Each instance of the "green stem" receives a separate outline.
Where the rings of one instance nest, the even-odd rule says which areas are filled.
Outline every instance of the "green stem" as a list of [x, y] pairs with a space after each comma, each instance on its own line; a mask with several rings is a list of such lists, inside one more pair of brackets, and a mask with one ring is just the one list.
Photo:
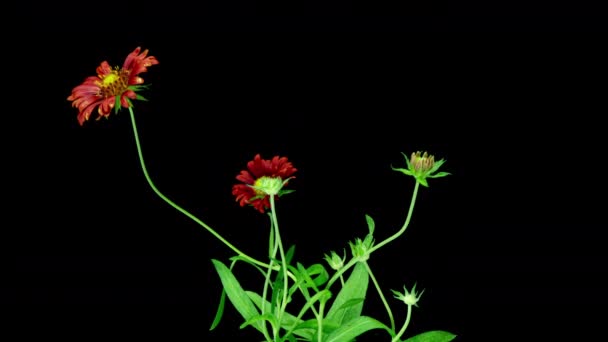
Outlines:
[[380, 243], [370, 248], [369, 253], [370, 254], [376, 250], [389, 243], [397, 238], [404, 233], [410, 222], [413, 212], [414, 208], [419, 187], [419, 183], [417, 180], [415, 186], [413, 193], [408, 213], [404, 224], [402, 228], [398, 232], [386, 239]]
[[129, 109], [136, 145], [141, 167], [148, 183], [154, 192], [162, 199], [171, 206], [203, 227], [228, 247], [240, 256], [250, 262], [265, 267], [270, 266], [253, 258], [244, 253], [231, 244], [209, 226], [196, 217], [192, 214], [176, 204], [160, 192], [153, 183], [147, 171], [144, 161], [141, 147], [135, 120], [135, 116], [131, 106]]
[[377, 281], [374, 275], [373, 274], [371, 269], [366, 261], [365, 260], [364, 264], [369, 275], [376, 288], [381, 300], [382, 301], [389, 316], [390, 321], [391, 325], [391, 330], [395, 332], [395, 325], [393, 315], [389, 305], [385, 298]]
[[[265, 279], [262, 296], [261, 314], [263, 315], [265, 314], [266, 300], [268, 289], [269, 283], [270, 285], [270, 278], [272, 271], [272, 264], [274, 259], [274, 255], [276, 255], [276, 248], [277, 250], [276, 243], [274, 248], [272, 252], [271, 250], [270, 260], [266, 275], [265, 274]], [[266, 336], [267, 340], [271, 340], [268, 336], [267, 328], [266, 325], [267, 323], [264, 319], [263, 324], [263, 334]], [[276, 333], [274, 336], [276, 337]]]
[[322, 342], [323, 332], [323, 318], [325, 305], [326, 301], [321, 299], [319, 309], [319, 315], [317, 315], [318, 334], [317, 332], [317, 334], [318, 342]]
[[[273, 342], [268, 333], [268, 330], [266, 326], [267, 322], [266, 320], [262, 320], [262, 333], [266, 339], [267, 342]], [[230, 271], [233, 272], [234, 267], [239, 259], [233, 259], [230, 266]], [[265, 301], [262, 301], [261, 309], [262, 315], [264, 315], [265, 305]], [[222, 292], [222, 296], [226, 296], [225, 288]]]
[[[410, 204], [409, 210], [404, 224], [402, 228], [396, 233], [390, 237], [378, 244], [369, 249], [368, 255], [385, 245], [402, 235], [408, 226], [412, 216], [419, 187], [419, 183], [416, 182], [412, 197]], [[333, 284], [336, 281], [349, 269], [360, 260], [353, 258], [342, 268], [335, 273], [330, 279], [325, 287], [328, 290]]]
[[357, 263], [359, 260], [355, 258], [354, 258], [347, 262], [343, 267], [336, 271], [332, 277], [330, 278], [325, 287], [325, 289], [329, 290], [333, 284], [333, 283], [339, 279], [341, 279], [342, 275], [343, 274]]
[[278, 222], [276, 214], [276, 209], [275, 204], [274, 195], [270, 195], [271, 215], [272, 213], [273, 224], [275, 231], [275, 237], [276, 243], [279, 248], [279, 252], [281, 259], [282, 266], [283, 272], [283, 296], [278, 317], [278, 321], [281, 322], [282, 314], [286, 307], [287, 303], [288, 288], [287, 265], [287, 261], [285, 256], [284, 249], [282, 244]]
[[310, 308], [317, 319], [319, 315], [314, 307], [315, 302], [318, 300], [326, 300], [322, 297], [328, 297], [329, 291], [324, 290], [319, 292], [318, 292], [312, 297], [306, 296], [306, 301], [302, 308], [301, 308], [300, 312], [294, 321], [294, 324], [286, 331], [285, 336], [289, 336], [293, 331], [299, 325], [298, 323], [307, 311]]
[[406, 320], [405, 320], [404, 324], [398, 333], [393, 338], [391, 342], [396, 342], [400, 341], [401, 336], [403, 335], [406, 330], [407, 326], [408, 327], [411, 317], [412, 309], [412, 305], [407, 305], [408, 307]]

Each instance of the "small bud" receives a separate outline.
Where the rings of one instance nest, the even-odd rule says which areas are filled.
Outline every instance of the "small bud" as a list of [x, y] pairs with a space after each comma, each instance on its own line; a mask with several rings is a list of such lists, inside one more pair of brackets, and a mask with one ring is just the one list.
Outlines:
[[345, 263], [346, 255], [344, 251], [344, 255], [341, 259], [340, 257], [335, 251], [331, 251], [331, 256], [328, 256], [326, 253], [324, 258], [333, 270], [340, 270], [344, 265], [344, 261]]
[[370, 234], [363, 240], [357, 238], [353, 244], [353, 242], [349, 242], [352, 254], [354, 258], [358, 259], [358, 261], [364, 261], [368, 260], [370, 255], [369, 251], [372, 247], [374, 243], [373, 238]]
[[399, 292], [394, 290], [390, 290], [394, 293], [394, 297], [399, 300], [403, 301], [406, 305], [410, 306], [414, 306], [418, 307], [417, 303], [420, 299], [423, 293], [424, 293], [424, 288], [423, 291], [419, 293], [421, 294], [417, 294], [416, 289], [416, 284], [414, 284], [414, 285], [411, 292], [410, 292], [404, 287], [404, 293]]
[[424, 152], [417, 151], [411, 154], [410, 160], [404, 153], [403, 155], [406, 160], [407, 168], [396, 168], [392, 167], [392, 169], [414, 177], [421, 185], [428, 187], [428, 183], [426, 178], [434, 178], [445, 177], [451, 173], [445, 172], [437, 172], [440, 167], [446, 160], [442, 159], [436, 162], [434, 156]]

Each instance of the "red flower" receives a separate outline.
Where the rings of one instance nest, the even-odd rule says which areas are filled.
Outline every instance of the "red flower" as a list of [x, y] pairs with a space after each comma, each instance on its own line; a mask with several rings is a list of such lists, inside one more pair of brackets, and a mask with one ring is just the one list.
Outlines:
[[146, 86], [141, 85], [145, 81], [138, 75], [147, 71], [147, 67], [158, 64], [158, 60], [152, 56], [147, 57], [148, 49], [140, 53], [140, 47], [138, 47], [127, 56], [123, 65], [119, 70], [117, 66], [113, 70], [105, 60], [96, 68], [97, 76], [93, 76], [87, 77], [81, 85], [75, 87], [67, 100], [72, 101], [72, 106], [78, 108], [79, 112], [77, 117], [80, 125], [83, 125], [84, 121], [88, 120], [93, 110], [98, 107], [98, 120], [102, 117], [108, 117], [113, 107], [116, 113], [120, 107], [128, 108], [132, 106], [131, 100], [145, 98], [135, 93]]
[[[265, 185], [270, 184], [278, 180], [281, 188], [287, 182], [297, 170], [287, 158], [276, 156], [269, 160], [264, 160], [258, 153], [251, 162], [250, 160], [247, 165], [248, 170], [244, 170], [235, 178], [245, 184], [235, 184], [232, 189], [232, 194], [236, 196], [236, 200], [242, 206], [249, 204], [262, 213], [264, 213], [266, 209], [270, 208], [269, 193], [274, 193], [275, 190], [265, 191]], [[280, 190], [277, 193], [279, 196], [290, 191]]]

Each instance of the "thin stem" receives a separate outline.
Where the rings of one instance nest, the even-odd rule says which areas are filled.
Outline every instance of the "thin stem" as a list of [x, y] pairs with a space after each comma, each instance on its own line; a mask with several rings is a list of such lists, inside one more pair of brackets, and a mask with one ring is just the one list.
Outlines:
[[404, 224], [402, 228], [398, 232], [386, 239], [380, 243], [370, 248], [369, 253], [371, 253], [394, 240], [404, 233], [410, 222], [413, 212], [414, 208], [419, 187], [419, 183], [417, 180], [415, 186], [413, 193], [408, 213]]
[[405, 320], [404, 324], [398, 333], [393, 338], [391, 342], [396, 342], [400, 341], [401, 336], [403, 335], [406, 330], [407, 326], [408, 327], [411, 317], [412, 309], [412, 305], [407, 305], [408, 307], [406, 320]]
[[[368, 254], [370, 254], [385, 245], [402, 235], [408, 226], [412, 216], [419, 187], [419, 183], [416, 182], [414, 190], [412, 196], [408, 213], [404, 224], [402, 228], [396, 233], [390, 237], [369, 249]], [[325, 288], [329, 289], [338, 278], [360, 260], [353, 258], [342, 268], [335, 273], [330, 279], [327, 284]]]
[[[266, 326], [267, 323], [266, 320], [262, 320], [262, 333], [268, 342], [272, 342], [272, 340], [269, 334], [268, 335], [268, 330]], [[236, 264], [238, 260], [234, 258], [230, 266], [230, 271], [233, 272], [234, 267]], [[265, 306], [265, 301], [262, 301], [261, 305], [261, 309], [262, 315], [264, 314]], [[225, 295], [225, 291], [224, 289], [222, 295]]]
[[349, 269], [355, 265], [359, 260], [355, 258], [353, 258], [348, 262], [343, 267], [336, 271], [332, 277], [330, 278], [325, 287], [325, 289], [329, 290], [333, 283], [339, 279], [341, 279], [343, 273], [344, 273]]
[[282, 314], [286, 307], [287, 303], [288, 288], [287, 265], [287, 261], [285, 255], [284, 250], [281, 239], [280, 234], [276, 212], [276, 208], [275, 204], [274, 195], [270, 195], [271, 215], [272, 213], [273, 224], [275, 231], [275, 237], [276, 243], [279, 248], [279, 252], [281, 259], [282, 266], [283, 272], [283, 296], [278, 317], [278, 321], [281, 322]]
[[[273, 268], [273, 263], [276, 258], [276, 254], [278, 250], [278, 245], [275, 238], [270, 240], [274, 240], [273, 244], [272, 249], [269, 250], [269, 257], [270, 259], [269, 266], [266, 272], [262, 298], [263, 298], [263, 303], [265, 303], [266, 298], [268, 290], [268, 286], [270, 285], [270, 276], [272, 272]], [[270, 236], [274, 235], [273, 234], [274, 226], [271, 219], [271, 229]], [[262, 316], [265, 312], [265, 305], [263, 305], [262, 308]]]
[[382, 301], [389, 316], [392, 331], [396, 330], [395, 329], [395, 325], [393, 315], [389, 305], [385, 298], [377, 281], [374, 275], [373, 274], [371, 269], [366, 261], [365, 260], [364, 264], [369, 275], [376, 288], [381, 300]]
[[145, 178], [152, 189], [158, 196], [171, 206], [203, 227], [228, 247], [240, 256], [244, 258], [248, 261], [263, 267], [270, 267], [265, 263], [261, 262], [249, 256], [238, 249], [226, 240], [213, 229], [192, 214], [176, 204], [158, 190], [152, 181], [147, 171], [144, 161], [135, 120], [135, 116], [131, 106], [129, 109], [138, 155]]
[[[265, 280], [263, 290], [262, 297], [261, 314], [263, 315], [265, 314], [266, 300], [268, 289], [270, 282], [270, 278], [272, 271], [272, 264], [278, 247], [276, 243], [275, 243], [270, 255], [270, 260], [267, 272], [265, 276]], [[267, 329], [266, 325], [267, 323], [264, 319], [263, 324], [263, 334], [267, 337]], [[276, 337], [276, 333], [274, 336]], [[272, 226], [271, 229], [272, 231]], [[274, 334], [274, 329], [273, 332]]]
[[317, 315], [317, 320], [318, 332], [317, 334], [318, 342], [322, 342], [323, 332], [323, 318], [325, 305], [326, 301], [321, 299], [319, 309], [319, 315]]
[[308, 309], [312, 310], [315, 317], [319, 317], [314, 306], [315, 302], [318, 300], [325, 300], [323, 297], [328, 295], [329, 291], [324, 290], [316, 293], [313, 297], [306, 296], [306, 301], [295, 320], [293, 325], [286, 331], [285, 336], [289, 336], [295, 328], [299, 325], [298, 323], [307, 311]]

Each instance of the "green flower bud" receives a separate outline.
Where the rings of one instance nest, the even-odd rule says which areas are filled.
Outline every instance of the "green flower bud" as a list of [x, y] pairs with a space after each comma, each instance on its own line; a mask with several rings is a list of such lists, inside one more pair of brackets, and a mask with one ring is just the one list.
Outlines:
[[372, 236], [368, 234], [364, 241], [359, 238], [357, 238], [353, 244], [353, 242], [349, 242], [352, 254], [354, 258], [358, 259], [358, 261], [365, 261], [369, 259], [370, 253], [369, 251], [372, 247], [374, 243], [374, 240]]
[[414, 306], [418, 307], [417, 303], [421, 297], [424, 292], [424, 288], [423, 291], [419, 293], [421, 294], [417, 294], [416, 289], [416, 284], [414, 284], [414, 285], [411, 292], [410, 292], [404, 287], [404, 293], [401, 293], [397, 291], [393, 290], [390, 290], [394, 293], [394, 297], [399, 300], [403, 301], [406, 305], [410, 306]]
[[447, 172], [436, 172], [446, 160], [442, 159], [436, 162], [434, 156], [427, 153], [418, 151], [411, 154], [411, 160], [403, 153], [404, 158], [406, 159], [407, 169], [401, 168], [395, 168], [391, 166], [392, 169], [414, 177], [417, 181], [419, 183], [428, 188], [428, 183], [426, 178], [435, 178], [444, 177], [451, 174]]
[[332, 269], [338, 271], [336, 270], [340, 270], [344, 265], [344, 261], [345, 263], [346, 255], [344, 251], [344, 256], [341, 258], [335, 251], [331, 251], [331, 256], [328, 256], [326, 253], [324, 258]]

